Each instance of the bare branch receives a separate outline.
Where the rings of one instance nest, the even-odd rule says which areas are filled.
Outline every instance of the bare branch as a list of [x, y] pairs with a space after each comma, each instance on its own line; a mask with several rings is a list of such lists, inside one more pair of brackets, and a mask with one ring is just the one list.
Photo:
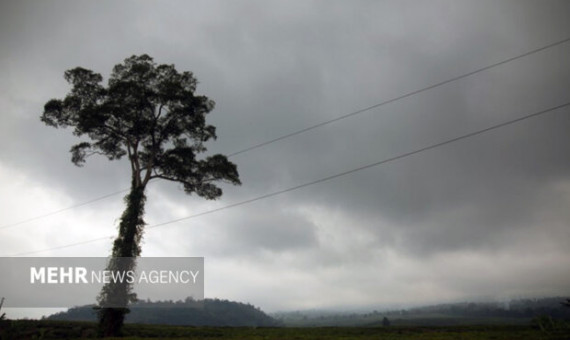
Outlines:
[[162, 113], [162, 110], [164, 106], [164, 104], [160, 104], [159, 108], [158, 113], [155, 118], [155, 122], [157, 122], [160, 117]]
[[155, 179], [157, 178], [179, 183], [185, 183], [185, 182], [173, 177], [169, 177], [161, 174], [160, 175], [156, 174], [150, 176], [150, 179]]
[[90, 157], [94, 155], [101, 155], [105, 156], [106, 154], [102, 152], [93, 150], [94, 151], [89, 152], [85, 154], [85, 158]]

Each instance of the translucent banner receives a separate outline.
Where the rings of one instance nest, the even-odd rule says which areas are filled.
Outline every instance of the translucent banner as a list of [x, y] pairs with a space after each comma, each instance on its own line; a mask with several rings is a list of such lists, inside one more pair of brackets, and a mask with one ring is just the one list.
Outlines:
[[187, 308], [190, 301], [202, 301], [204, 297], [204, 257], [143, 257], [135, 259], [131, 258], [75, 257], [0, 257], [0, 297], [5, 297], [4, 307], [32, 308], [53, 307], [71, 307], [98, 303], [97, 298], [104, 286], [114, 293], [101, 307], [122, 307], [128, 293], [135, 293], [138, 299], [156, 301], [187, 301], [183, 306]]

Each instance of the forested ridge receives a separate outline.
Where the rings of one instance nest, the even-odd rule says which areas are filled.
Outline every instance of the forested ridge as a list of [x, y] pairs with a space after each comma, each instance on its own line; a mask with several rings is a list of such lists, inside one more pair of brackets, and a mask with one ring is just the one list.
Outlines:
[[[130, 312], [126, 317], [126, 323], [137, 323], [171, 325], [212, 326], [249, 326], [262, 327], [277, 326], [278, 322], [253, 305], [218, 299], [206, 299], [202, 301], [187, 300], [183, 301], [140, 301], [130, 307]], [[96, 312], [93, 305], [88, 305], [71, 308], [67, 311], [54, 314], [48, 317], [49, 320], [86, 321], [96, 321]]]

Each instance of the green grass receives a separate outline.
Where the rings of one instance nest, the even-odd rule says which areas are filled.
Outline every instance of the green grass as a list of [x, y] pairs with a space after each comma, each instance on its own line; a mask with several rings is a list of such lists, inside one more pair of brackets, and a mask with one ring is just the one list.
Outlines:
[[[555, 340], [570, 339], [570, 332], [569, 328], [553, 329], [547, 332], [536, 327], [515, 325], [456, 326], [424, 327], [420, 326], [366, 327], [329, 327], [307, 328], [251, 328], [193, 327], [127, 324], [124, 329], [125, 337], [116, 339], [132, 340], [139, 339], [185, 339], [208, 340], [243, 339], [262, 340], [307, 339], [333, 340], [350, 339], [369, 340], [390, 339], [406, 340], [410, 339], [435, 340], [461, 339], [468, 340], [482, 339], [509, 340]], [[0, 339], [83, 339], [96, 337], [96, 324], [87, 322], [78, 322], [34, 320], [22, 320], [18, 321], [9, 321], [0, 325]]]

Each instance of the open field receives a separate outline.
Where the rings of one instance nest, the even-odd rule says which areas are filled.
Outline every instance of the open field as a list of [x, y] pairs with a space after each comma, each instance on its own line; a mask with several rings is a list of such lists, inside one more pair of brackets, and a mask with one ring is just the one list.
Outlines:
[[[526, 326], [492, 325], [485, 326], [409, 327], [402, 326], [386, 327], [335, 327], [303, 328], [278, 328], [192, 327], [128, 324], [125, 328], [125, 337], [120, 339], [206, 339], [210, 340], [239, 339], [273, 340], [290, 339], [319, 339], [323, 340], [344, 339], [403, 339], [441, 340], [452, 339], [488, 339], [555, 340], [570, 339], [570, 330], [566, 328], [543, 330], [536, 327]], [[0, 333], [0, 339], [83, 339], [96, 337], [96, 324], [88, 322], [18, 320], [3, 324]]]

